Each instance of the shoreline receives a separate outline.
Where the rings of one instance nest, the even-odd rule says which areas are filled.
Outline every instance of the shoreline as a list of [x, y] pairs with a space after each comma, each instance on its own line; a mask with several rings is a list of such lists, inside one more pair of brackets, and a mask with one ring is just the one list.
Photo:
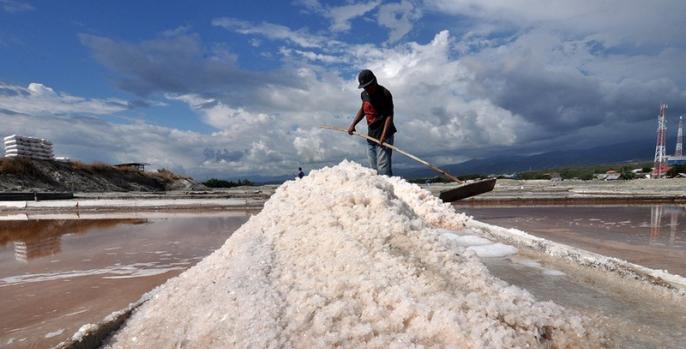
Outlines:
[[[686, 204], [686, 178], [648, 180], [644, 179], [621, 181], [589, 181], [567, 180], [563, 181], [498, 179], [494, 191], [454, 202], [453, 206], [500, 206], [511, 205], [515, 206], [586, 205], [641, 205], [664, 204]], [[108, 210], [113, 211], [174, 209], [242, 209], [259, 210], [263, 205], [275, 192], [277, 185], [264, 185], [251, 187], [237, 187], [224, 189], [195, 191], [139, 192], [76, 192], [73, 199], [37, 201], [0, 201], [0, 214], [28, 212], [79, 212]], [[420, 184], [419, 186], [437, 196], [440, 192], [458, 187], [453, 183]]]
[[666, 204], [686, 204], [686, 197], [680, 196], [660, 196], [638, 197], [605, 196], [605, 197], [573, 197], [539, 198], [528, 197], [518, 198], [496, 198], [466, 199], [453, 203], [456, 207], [465, 206], [492, 206], [496, 207], [505, 206], [562, 206], [585, 205], [643, 205]]
[[[152, 211], [163, 210], [205, 210], [250, 211], [261, 210], [268, 197], [222, 198], [201, 198], [189, 196], [173, 198], [154, 198], [138, 197], [110, 199], [84, 199], [37, 201], [0, 201], [0, 216], [25, 213], [31, 214], [102, 212]], [[474, 198], [457, 201], [452, 203], [456, 208], [464, 207], [551, 206], [604, 205], [613, 205], [620, 206], [627, 205], [686, 204], [686, 196], [662, 195], [629, 197], [612, 195], [588, 197], [570, 197], [566, 196], [548, 197], [540, 197], [523, 195], [519, 197], [496, 197], [483, 194], [484, 198]]]
[[138, 199], [118, 199], [112, 200], [106, 199], [84, 200], [34, 201], [0, 201], [0, 216], [25, 213], [32, 214], [67, 213], [102, 212], [152, 211], [161, 210], [219, 210], [248, 211], [260, 210], [267, 200], [261, 199]]
[[[118, 193], [98, 193], [72, 200], [24, 202], [24, 207], [17, 203], [3, 206], [4, 202], [0, 202], [0, 220], [93, 219], [114, 216], [121, 217], [131, 215], [142, 217], [148, 215], [162, 216], [180, 214], [189, 216], [200, 215], [244, 215], [259, 211], [270, 196], [260, 191], [243, 190], [240, 198], [222, 193], [224, 198], [209, 197], [205, 194], [177, 192], [162, 198], [160, 194]], [[661, 270], [648, 268], [616, 258], [602, 255], [568, 245], [537, 237], [520, 230], [505, 228], [471, 219], [465, 225], [483, 236], [518, 247], [523, 255], [547, 258], [569, 270], [570, 276], [581, 280], [589, 275], [612, 279], [618, 288], [644, 290], [667, 303], [681, 301], [686, 295], [686, 278]], [[513, 193], [500, 189], [473, 199], [456, 202], [453, 206], [459, 212], [461, 206], [561, 206], [590, 204], [605, 205], [676, 203], [673, 199], [681, 197], [672, 193], [661, 194], [601, 192], [595, 191], [573, 192], [574, 197], [570, 199], [570, 190], [554, 190], [542, 194], [536, 190], [524, 191], [517, 189], [515, 198]], [[123, 323], [133, 311], [155, 294], [153, 290], [125, 308], [111, 314], [95, 324], [85, 324], [70, 338], [56, 347], [64, 348], [90, 347], [109, 335]]]

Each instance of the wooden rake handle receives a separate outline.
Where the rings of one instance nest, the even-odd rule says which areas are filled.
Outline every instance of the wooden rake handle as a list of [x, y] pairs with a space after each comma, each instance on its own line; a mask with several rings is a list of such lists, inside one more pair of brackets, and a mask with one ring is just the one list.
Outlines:
[[[355, 132], [354, 131], [353, 135], [369, 140], [385, 147], [387, 147], [395, 151], [420, 163], [445, 176], [451, 180], [459, 184], [463, 184], [465, 182], [437, 167], [433, 165], [428, 162], [402, 150], [393, 145], [385, 143], [383, 145], [379, 140], [369, 136]], [[329, 126], [320, 126], [320, 128], [343, 132], [347, 133], [349, 131], [346, 129], [337, 127]]]

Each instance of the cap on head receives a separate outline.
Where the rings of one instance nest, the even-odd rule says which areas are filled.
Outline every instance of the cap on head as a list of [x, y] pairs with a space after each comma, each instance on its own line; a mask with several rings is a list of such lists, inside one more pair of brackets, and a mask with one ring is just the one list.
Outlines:
[[358, 75], [358, 80], [359, 84], [358, 88], [363, 88], [371, 84], [376, 82], [376, 78], [372, 71], [368, 69], [365, 69], [360, 71]]

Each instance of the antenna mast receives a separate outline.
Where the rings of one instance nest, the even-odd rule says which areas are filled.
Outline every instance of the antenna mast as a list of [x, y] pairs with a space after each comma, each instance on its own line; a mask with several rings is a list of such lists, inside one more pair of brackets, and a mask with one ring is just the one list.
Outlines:
[[677, 134], [677, 140], [675, 152], [674, 157], [679, 157], [683, 156], [683, 114], [679, 119], [678, 129]]
[[660, 112], [658, 116], [657, 142], [656, 146], [654, 162], [654, 167], [652, 175], [653, 178], [663, 178], [667, 171], [666, 158], [665, 144], [666, 142], [665, 138], [666, 128], [666, 111], [668, 107], [666, 104], [660, 104]]

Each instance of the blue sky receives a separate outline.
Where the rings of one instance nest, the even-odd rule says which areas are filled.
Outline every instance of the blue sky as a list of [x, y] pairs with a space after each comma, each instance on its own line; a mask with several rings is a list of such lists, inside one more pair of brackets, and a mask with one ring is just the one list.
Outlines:
[[[653, 137], [658, 104], [668, 102], [673, 125], [686, 110], [686, 39], [684, 35], [686, 2], [660, 0], [647, 5], [644, 1], [441, 0], [359, 1], [326, 2], [314, 0], [263, 2], [122, 1], [118, 2], [0, 0], [0, 134], [16, 133], [49, 138], [55, 143], [56, 153], [80, 160], [115, 162], [143, 161], [200, 178], [217, 177], [227, 178], [289, 174], [300, 166], [309, 169], [332, 164], [347, 158], [365, 163], [364, 147], [358, 140], [318, 130], [321, 123], [346, 127], [360, 104], [354, 76], [359, 69], [371, 67], [396, 100], [397, 145], [440, 165], [503, 153], [529, 154], [558, 149], [572, 149]], [[397, 166], [411, 166], [409, 162], [399, 161]]]

